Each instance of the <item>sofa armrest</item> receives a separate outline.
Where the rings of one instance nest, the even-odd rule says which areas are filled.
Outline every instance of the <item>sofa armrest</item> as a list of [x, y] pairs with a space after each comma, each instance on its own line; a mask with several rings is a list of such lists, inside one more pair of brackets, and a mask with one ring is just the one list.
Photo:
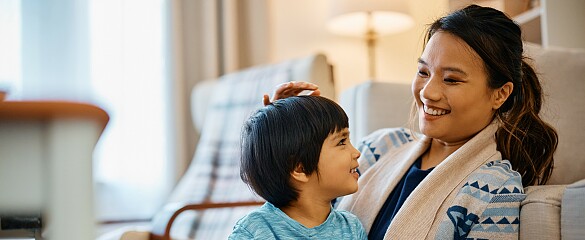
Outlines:
[[152, 222], [152, 229], [150, 235], [150, 240], [170, 240], [170, 233], [173, 223], [178, 216], [182, 213], [186, 211], [207, 210], [205, 209], [223, 208], [240, 207], [261, 205], [265, 202], [255, 201], [248, 201], [246, 202], [235, 202], [213, 203], [188, 204], [184, 205], [185, 204], [175, 203], [167, 204], [160, 213], [156, 215]]
[[561, 239], [561, 204], [566, 185], [543, 185], [539, 186], [530, 186], [525, 188], [526, 199], [521, 202], [520, 219], [519, 239]]
[[146, 231], [139, 231], [134, 230], [130, 231], [124, 232], [120, 238], [120, 240], [149, 240], [150, 236], [150, 232]]

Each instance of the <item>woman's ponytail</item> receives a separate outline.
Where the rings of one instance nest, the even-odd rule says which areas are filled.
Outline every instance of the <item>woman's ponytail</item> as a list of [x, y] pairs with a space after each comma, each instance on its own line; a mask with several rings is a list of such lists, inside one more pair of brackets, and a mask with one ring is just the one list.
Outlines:
[[497, 111], [496, 116], [502, 124], [496, 133], [496, 138], [498, 149], [502, 154], [504, 159], [509, 159], [516, 171], [522, 174], [523, 185], [525, 186], [545, 184], [549, 179], [552, 173], [554, 161], [553, 156], [558, 144], [558, 136], [555, 130], [547, 123], [542, 120], [539, 115], [542, 105], [542, 89], [538, 78], [532, 67], [522, 59], [520, 86], [514, 86], [515, 95], [513, 93], [504, 105]]

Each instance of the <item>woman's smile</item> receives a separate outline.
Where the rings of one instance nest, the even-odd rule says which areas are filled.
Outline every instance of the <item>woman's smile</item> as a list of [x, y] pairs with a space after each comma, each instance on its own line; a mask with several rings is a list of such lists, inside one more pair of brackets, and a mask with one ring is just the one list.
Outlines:
[[427, 114], [435, 116], [441, 116], [450, 113], [450, 111], [448, 110], [432, 107], [426, 106], [428, 105], [423, 105], [423, 111]]

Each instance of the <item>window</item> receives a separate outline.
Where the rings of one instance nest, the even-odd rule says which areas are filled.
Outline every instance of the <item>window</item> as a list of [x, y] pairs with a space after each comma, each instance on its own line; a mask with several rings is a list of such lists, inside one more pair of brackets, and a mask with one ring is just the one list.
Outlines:
[[50, 99], [88, 101], [104, 108], [110, 115], [110, 121], [94, 152], [95, 205], [97, 220], [117, 220], [150, 218], [166, 199], [173, 181], [169, 167], [172, 162], [169, 143], [170, 129], [169, 82], [167, 77], [166, 30], [166, 0], [84, 0], [66, 1], [50, 0], [36, 1], [0, 0], [0, 89], [10, 87], [9, 99]]
[[90, 0], [91, 80], [94, 91], [110, 114], [111, 120], [95, 152], [95, 171], [98, 218], [103, 220], [137, 218], [150, 218], [164, 201], [169, 186], [167, 172], [169, 158], [168, 133], [168, 103], [166, 73], [166, 60], [164, 36], [164, 0]]
[[21, 59], [20, 58], [20, 34], [20, 5], [19, 0], [0, 0], [0, 80], [0, 91], [11, 92], [7, 97], [12, 98], [20, 92], [21, 71], [20, 66]]

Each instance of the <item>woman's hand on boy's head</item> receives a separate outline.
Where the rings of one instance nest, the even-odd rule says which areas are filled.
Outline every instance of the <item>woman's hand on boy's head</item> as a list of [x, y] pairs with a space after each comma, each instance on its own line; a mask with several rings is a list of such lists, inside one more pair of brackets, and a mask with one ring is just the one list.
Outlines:
[[264, 94], [263, 99], [263, 104], [266, 106], [279, 99], [282, 99], [293, 96], [298, 96], [302, 92], [306, 90], [309, 91], [313, 91], [308, 95], [319, 96], [321, 91], [318, 88], [318, 86], [312, 83], [304, 82], [299, 82], [291, 81], [277, 85], [273, 93], [272, 100], [268, 94]]

